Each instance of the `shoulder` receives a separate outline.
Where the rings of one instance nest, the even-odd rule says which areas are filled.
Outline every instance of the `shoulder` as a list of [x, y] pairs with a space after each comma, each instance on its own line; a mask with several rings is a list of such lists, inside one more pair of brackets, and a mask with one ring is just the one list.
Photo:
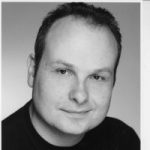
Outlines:
[[25, 123], [28, 119], [29, 115], [29, 112], [28, 112], [31, 101], [28, 102], [28, 103], [23, 106], [23, 107], [18, 110], [2, 121], [2, 134], [3, 140], [4, 142], [7, 138], [7, 140], [13, 137], [18, 137], [18, 136], [23, 129], [24, 129]]
[[124, 122], [118, 119], [110, 117], [106, 117], [102, 124], [103, 128], [108, 131], [108, 133], [112, 134], [112, 135], [116, 134], [114, 135], [122, 136], [124, 137], [129, 135], [132, 136], [136, 136], [137, 138], [137, 135], [133, 128], [128, 125]]
[[102, 123], [92, 131], [92, 135], [94, 135], [103, 141], [108, 149], [112, 149], [113, 148], [117, 150], [122, 150], [126, 149], [130, 150], [139, 150], [140, 148], [140, 142], [139, 138], [133, 128], [128, 125], [122, 121], [118, 119], [109, 117], [106, 117]]
[[140, 140], [136, 133], [134, 129], [122, 121], [118, 119], [112, 118], [108, 117], [110, 118], [106, 118], [106, 123], [108, 126], [111, 132], [111, 134], [116, 135], [114, 136], [115, 142], [118, 142], [118, 147], [120, 147], [122, 149], [126, 149], [131, 150], [129, 149], [139, 150], [140, 148]]
[[136, 135], [136, 133], [133, 128], [128, 125], [124, 122], [118, 119], [110, 117], [106, 117], [102, 124], [103, 127], [104, 125], [104, 129], [105, 128], [110, 132], [112, 133], [125, 135], [128, 134]]
[[8, 117], [2, 121], [2, 143], [3, 149], [17, 149], [15, 150], [19, 149], [16, 147], [20, 144], [18, 143], [17, 145], [17, 141], [18, 141], [22, 142], [26, 140], [25, 138], [26, 138], [25, 134], [26, 130], [25, 132], [26, 127], [24, 127], [28, 124], [29, 112], [28, 112], [30, 104], [31, 101], [29, 102], [24, 106]]
[[119, 119], [110, 117], [106, 117], [102, 123], [102, 126], [112, 129], [112, 128], [118, 130], [131, 130], [131, 127], [124, 122]]
[[16, 125], [21, 124], [23, 121], [24, 123], [24, 120], [28, 112], [29, 106], [31, 102], [30, 100], [29, 102], [25, 104], [25, 105], [15, 112], [2, 121], [2, 129], [8, 129], [14, 127], [12, 126], [16, 127]]

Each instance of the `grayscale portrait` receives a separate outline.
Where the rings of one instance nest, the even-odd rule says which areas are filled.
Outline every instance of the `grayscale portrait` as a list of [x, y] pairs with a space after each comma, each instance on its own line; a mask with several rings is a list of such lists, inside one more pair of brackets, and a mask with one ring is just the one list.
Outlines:
[[140, 3], [86, 3], [82, 2], [62, 3], [41, 3], [35, 3], [3, 2], [2, 5], [2, 119], [2, 149], [5, 150], [65, 150], [84, 150], [88, 149], [93, 150], [140, 150]]

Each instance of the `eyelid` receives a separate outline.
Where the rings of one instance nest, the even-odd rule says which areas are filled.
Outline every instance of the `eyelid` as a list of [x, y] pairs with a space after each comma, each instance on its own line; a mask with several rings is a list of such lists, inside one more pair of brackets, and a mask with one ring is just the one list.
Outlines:
[[[108, 80], [111, 77], [111, 74], [110, 73], [94, 73], [90, 75], [90, 78], [94, 79], [94, 76], [99, 76], [99, 79], [97, 79], [97, 81], [99, 80], [99, 81], [105, 81]], [[96, 80], [96, 79], [95, 80]]]
[[54, 69], [58, 72], [62, 70], [66, 70], [68, 73], [73, 74], [74, 74], [74, 71], [68, 68], [64, 67], [57, 67], [59, 68]]
[[[102, 76], [98, 74], [94, 73], [95, 74], [90, 75], [90, 78], [94, 79], [95, 76], [99, 76], [97, 77], [102, 78]], [[98, 78], [97, 80], [99, 80]], [[95, 78], [95, 80], [96, 80], [96, 79]]]

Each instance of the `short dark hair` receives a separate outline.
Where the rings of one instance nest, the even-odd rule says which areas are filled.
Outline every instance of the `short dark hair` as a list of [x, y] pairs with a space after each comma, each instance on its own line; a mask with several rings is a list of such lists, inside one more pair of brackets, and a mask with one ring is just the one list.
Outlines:
[[97, 26], [104, 26], [108, 28], [113, 34], [117, 42], [118, 50], [118, 56], [116, 62], [115, 69], [115, 73], [116, 71], [120, 57], [122, 47], [121, 44], [121, 35], [120, 30], [118, 26], [118, 24], [115, 18], [110, 12], [103, 8], [99, 7], [97, 8], [90, 4], [87, 4], [79, 2], [78, 3], [72, 2], [74, 3], [66, 3], [61, 5], [56, 8], [56, 10], [49, 12], [43, 21], [38, 33], [37, 36], [35, 44], [35, 74], [37, 72], [42, 55], [45, 48], [45, 39], [47, 34], [54, 22], [61, 18], [69, 16], [73, 16], [79, 18], [81, 18], [87, 21], [91, 24]]

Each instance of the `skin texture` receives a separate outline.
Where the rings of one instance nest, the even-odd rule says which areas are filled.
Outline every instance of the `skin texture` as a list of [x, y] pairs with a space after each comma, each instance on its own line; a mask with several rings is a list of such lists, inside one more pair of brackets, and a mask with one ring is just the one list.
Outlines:
[[46, 38], [46, 47], [44, 51], [36, 77], [34, 79], [34, 56], [30, 54], [30, 64], [28, 74], [28, 83], [30, 87], [33, 87], [33, 104], [30, 110], [30, 114], [33, 125], [39, 134], [47, 141], [52, 144], [59, 146], [71, 146], [79, 142], [87, 131], [94, 128], [102, 122], [108, 111], [110, 103], [113, 87], [114, 73], [114, 69], [117, 56], [117, 43], [111, 32], [105, 27], [97, 27], [87, 24], [86, 21], [80, 19], [76, 19], [72, 17], [66, 17], [55, 22], [49, 32]]

